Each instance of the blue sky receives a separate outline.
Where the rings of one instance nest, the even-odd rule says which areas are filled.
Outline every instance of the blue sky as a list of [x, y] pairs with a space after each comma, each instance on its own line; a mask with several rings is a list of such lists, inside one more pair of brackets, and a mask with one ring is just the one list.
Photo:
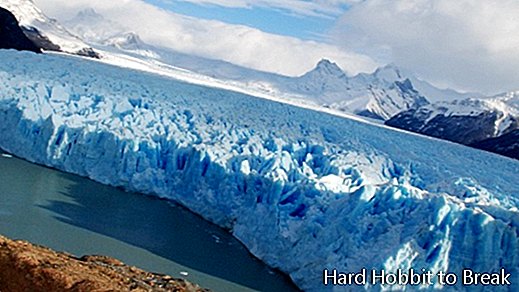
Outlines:
[[60, 20], [68, 20], [83, 9], [92, 8], [131, 31], [140, 35], [145, 42], [180, 52], [229, 62], [249, 68], [291, 76], [299, 76], [312, 69], [320, 59], [326, 58], [335, 62], [350, 75], [362, 72], [371, 72], [381, 65], [393, 63], [414, 73], [419, 77], [440, 86], [489, 94], [519, 89], [519, 50], [519, 17], [519, 0], [488, 0], [484, 1], [466, 0], [214, 0], [131, 0], [117, 1], [95, 0], [33, 0], [49, 15]]
[[198, 18], [212, 20], [218, 20], [226, 23], [244, 25], [256, 28], [266, 32], [295, 37], [305, 40], [326, 41], [328, 32], [335, 24], [338, 18], [339, 13], [347, 9], [347, 5], [341, 5], [333, 12], [319, 12], [303, 15], [300, 13], [283, 8], [274, 7], [266, 5], [261, 5], [244, 8], [240, 7], [229, 7], [213, 4], [201, 3], [194, 3], [187, 1], [183, 1], [145, 0], [146, 2], [177, 13]]

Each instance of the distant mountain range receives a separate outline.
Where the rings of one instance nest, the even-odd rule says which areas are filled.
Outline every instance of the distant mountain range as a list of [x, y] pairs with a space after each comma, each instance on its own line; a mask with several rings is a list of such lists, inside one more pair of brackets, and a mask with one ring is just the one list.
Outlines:
[[336, 64], [329, 60], [324, 59], [319, 62], [314, 69], [299, 77], [290, 77], [249, 69], [221, 61], [183, 54], [169, 49], [156, 47], [143, 42], [139, 36], [111, 20], [105, 18], [92, 9], [87, 9], [78, 13], [75, 17], [65, 22], [66, 26], [73, 32], [88, 42], [105, 49], [110, 46], [150, 62], [160, 62], [185, 69], [221, 80], [241, 83], [245, 86], [261, 91], [305, 100], [323, 106], [376, 119], [385, 120], [403, 110], [420, 106], [435, 100], [447, 98], [460, 98], [466, 96], [452, 90], [441, 90], [407, 73], [405, 75], [396, 65], [390, 65], [382, 68], [371, 74], [360, 74], [356, 76], [350, 77]]
[[254, 93], [270, 95], [290, 100], [296, 100], [314, 105], [378, 120], [390, 126], [456, 142], [513, 157], [519, 158], [517, 136], [519, 114], [517, 93], [510, 93], [488, 98], [476, 93], [462, 93], [449, 89], [440, 89], [393, 64], [382, 67], [373, 72], [349, 76], [334, 62], [323, 58], [314, 69], [298, 77], [290, 77], [246, 68], [223, 61], [210, 59], [178, 52], [169, 49], [148, 44], [137, 34], [91, 9], [83, 10], [62, 25], [44, 15], [31, 0], [0, 0], [0, 6], [8, 9], [16, 16], [25, 35], [42, 49], [98, 58], [112, 64], [151, 71], [170, 76], [195, 79], [201, 82], [216, 82], [224, 86]]
[[519, 141], [518, 137], [519, 127], [519, 92], [510, 92], [489, 98], [477, 99], [472, 98], [447, 102], [441, 102], [425, 105], [418, 108], [406, 110], [386, 121], [387, 125], [459, 143], [519, 159]]

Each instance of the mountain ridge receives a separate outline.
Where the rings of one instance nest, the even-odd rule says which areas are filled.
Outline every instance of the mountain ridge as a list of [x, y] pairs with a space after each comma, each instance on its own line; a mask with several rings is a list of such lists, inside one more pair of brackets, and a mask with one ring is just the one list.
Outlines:
[[[89, 8], [80, 12], [66, 23], [78, 37], [86, 40], [109, 58], [113, 52], [120, 55], [118, 62], [137, 62], [136, 68], [144, 64], [156, 70], [173, 70], [177, 72], [194, 73], [194, 78], [202, 79], [213, 78], [220, 83], [279, 97], [290, 100], [298, 100], [321, 107], [383, 121], [388, 125], [468, 145], [506, 134], [509, 126], [517, 124], [517, 116], [507, 114], [505, 109], [508, 105], [500, 101], [492, 102], [500, 108], [492, 109], [492, 104], [477, 117], [464, 114], [445, 116], [441, 109], [456, 106], [468, 109], [478, 107], [476, 103], [493, 103], [477, 93], [462, 93], [447, 89], [438, 88], [394, 64], [389, 64], [376, 69], [373, 73], [361, 73], [350, 77], [334, 62], [325, 58], [321, 59], [313, 69], [297, 77], [290, 77], [250, 69], [224, 62], [179, 53], [166, 48], [155, 47], [142, 40], [139, 35], [129, 30]], [[36, 20], [62, 28], [56, 21], [46, 18], [36, 6], [19, 12], [28, 24]], [[25, 27], [26, 35], [33, 35], [48, 46], [55, 45], [35, 27]], [[0, 0], [9, 3], [22, 3], [24, 7], [35, 4], [29, 0]], [[88, 51], [74, 53], [100, 57], [97, 53], [91, 55]], [[72, 35], [63, 28], [59, 32]]]
[[0, 7], [0, 49], [9, 49], [24, 50], [31, 51], [37, 53], [41, 53], [41, 49], [37, 46], [28, 38], [25, 35], [21, 29], [17, 20], [13, 14], [8, 10]]
[[[334, 62], [325, 58], [321, 59], [313, 69], [297, 77], [291, 77], [249, 69], [225, 62], [182, 54], [166, 48], [160, 48], [147, 44], [136, 34], [109, 19], [104, 17], [93, 9], [80, 12], [74, 17], [65, 22], [75, 33], [98, 45], [115, 47], [123, 52], [141, 56], [145, 62], [162, 63], [166, 66], [173, 66], [182, 68], [228, 82], [240, 84], [245, 87], [275, 95], [286, 96], [292, 99], [299, 99], [337, 110], [384, 120], [388, 119], [400, 111], [423, 105], [429, 98], [433, 100], [440, 99], [445, 92], [413, 76], [404, 76], [403, 70], [392, 64], [380, 68], [371, 74], [363, 73], [353, 76], [349, 76]], [[138, 40], [137, 45], [129, 46], [124, 41], [129, 35]], [[434, 96], [430, 97], [420, 92], [419, 86], [426, 89]], [[462, 97], [461, 93], [449, 91], [446, 95]], [[405, 85], [405, 91], [401, 85]]]
[[386, 125], [439, 138], [482, 149], [518, 159], [519, 155], [515, 152], [506, 150], [506, 148], [515, 147], [517, 134], [513, 134], [519, 129], [519, 92], [515, 91], [483, 99], [476, 99], [472, 98], [447, 102], [439, 102], [401, 112], [387, 121]]
[[68, 31], [55, 20], [48, 17], [38, 8], [32, 0], [0, 0], [0, 6], [10, 11], [17, 19], [21, 28], [27, 37], [43, 50], [56, 51], [83, 56], [98, 58], [100, 57], [93, 49], [79, 38]]

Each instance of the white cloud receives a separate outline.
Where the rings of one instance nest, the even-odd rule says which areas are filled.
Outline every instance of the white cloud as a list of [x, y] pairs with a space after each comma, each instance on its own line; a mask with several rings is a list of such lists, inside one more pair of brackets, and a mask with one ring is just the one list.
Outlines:
[[373, 71], [377, 64], [367, 56], [354, 53], [336, 46], [267, 33], [247, 26], [229, 24], [217, 21], [203, 20], [176, 14], [138, 0], [105, 1], [101, 0], [35, 0], [36, 4], [47, 14], [60, 20], [65, 20], [71, 17], [81, 10], [90, 7], [107, 17], [129, 28], [140, 35], [143, 40], [151, 44], [168, 47], [178, 51], [226, 61], [255, 69], [294, 76], [302, 74], [314, 67], [321, 58], [327, 58], [335, 61], [350, 74]]
[[[181, 1], [204, 5], [214, 5], [232, 8], [243, 8], [264, 7], [284, 10], [288, 12], [300, 15], [322, 17], [328, 17], [338, 15], [345, 11], [345, 5], [357, 2], [360, 0], [316, 0], [312, 1], [302, 0], [179, 0]], [[168, 2], [172, 0], [162, 0]]]
[[354, 6], [343, 15], [337, 25], [334, 35], [337, 42], [348, 48], [362, 51], [387, 61], [393, 61], [418, 73], [423, 77], [441, 84], [458, 88], [483, 91], [488, 93], [514, 89], [519, 89], [519, 75], [516, 71], [519, 67], [519, 0], [455, 0], [367, 0]]

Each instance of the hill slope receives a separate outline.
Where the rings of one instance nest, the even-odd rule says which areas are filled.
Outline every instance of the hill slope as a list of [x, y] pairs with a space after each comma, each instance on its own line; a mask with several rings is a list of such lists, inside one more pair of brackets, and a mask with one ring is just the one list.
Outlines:
[[480, 141], [470, 144], [470, 146], [480, 149], [492, 152], [516, 159], [519, 159], [519, 128], [514, 130], [500, 136]]
[[9, 11], [1, 7], [0, 8], [0, 49], [9, 49], [26, 50], [38, 53], [41, 53], [41, 51], [32, 41], [28, 39], [20, 28], [18, 23], [14, 15]]
[[440, 102], [401, 112], [386, 122], [387, 125], [459, 143], [476, 147], [511, 157], [518, 158], [513, 149], [505, 150], [519, 142], [513, 140], [515, 136], [511, 133], [519, 128], [519, 92], [510, 92], [505, 94], [483, 99], [467, 99], [448, 102]]
[[79, 38], [71, 33], [57, 22], [56, 20], [48, 18], [34, 3], [32, 0], [0, 0], [0, 6], [8, 10], [15, 15], [24, 33], [39, 47], [45, 50], [56, 51], [85, 56], [99, 58], [99, 55], [88, 45]]

